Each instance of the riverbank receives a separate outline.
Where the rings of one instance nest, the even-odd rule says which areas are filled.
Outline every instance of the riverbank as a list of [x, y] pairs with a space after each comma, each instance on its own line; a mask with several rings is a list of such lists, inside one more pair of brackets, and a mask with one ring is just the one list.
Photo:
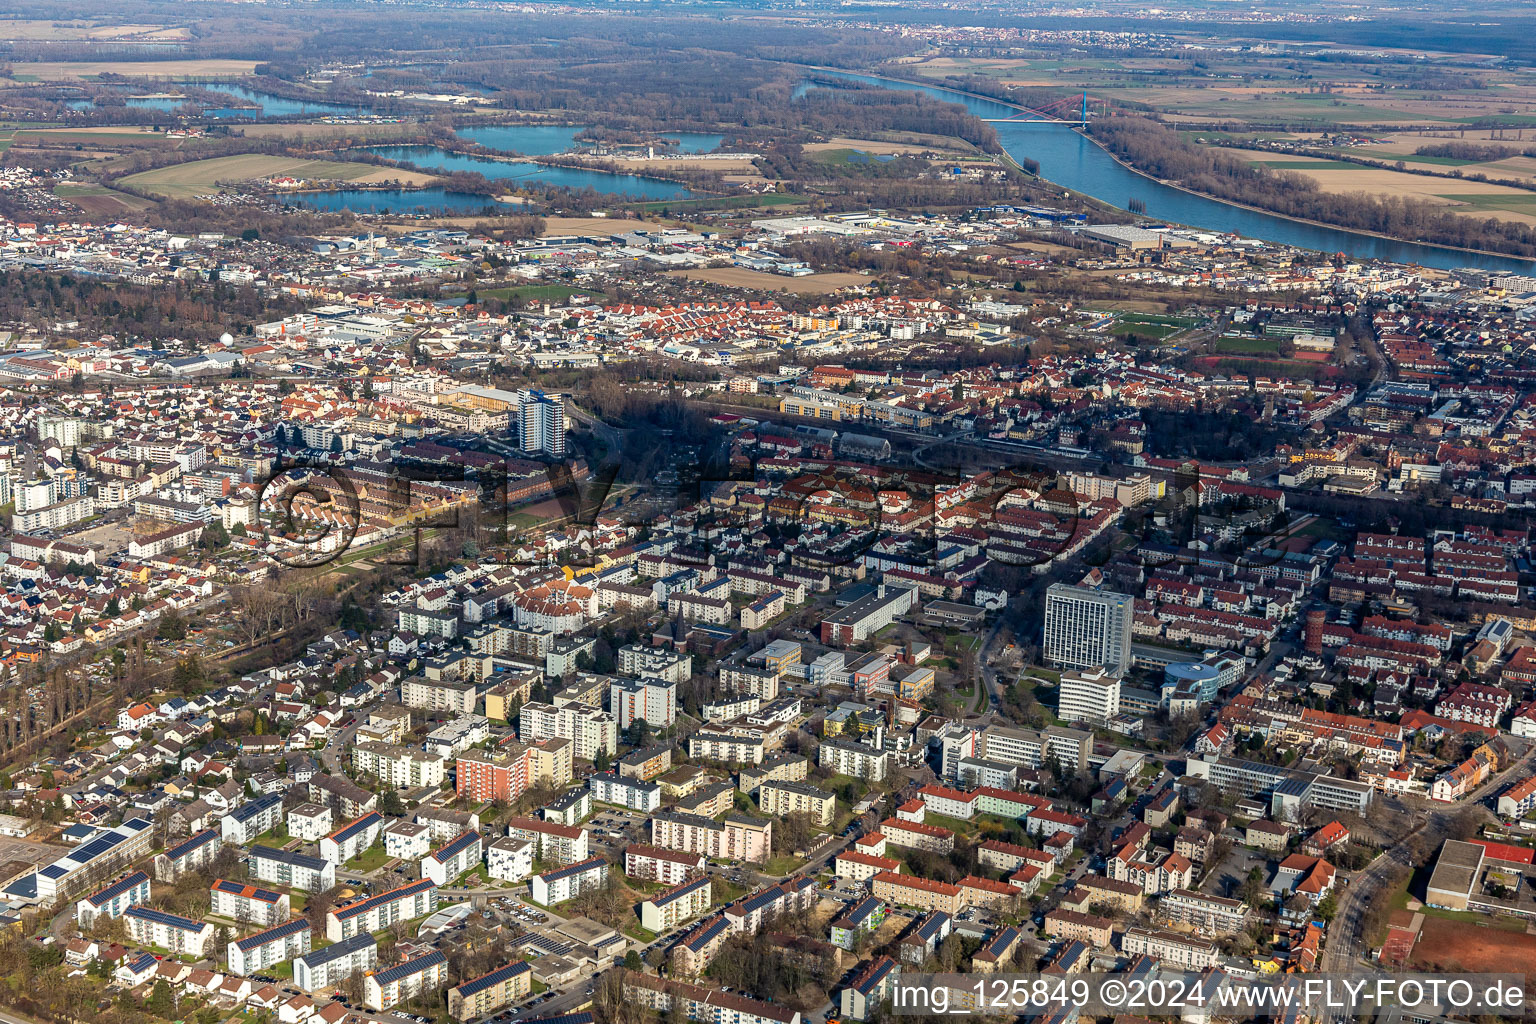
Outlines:
[[[1142, 199], [1148, 206], [1143, 218], [1216, 233], [1233, 234], [1325, 253], [1344, 252], [1357, 257], [1446, 269], [1470, 266], [1495, 273], [1530, 274], [1534, 264], [1530, 258], [1495, 251], [1427, 242], [1297, 217], [1211, 195], [1158, 179], [1118, 159], [1092, 137], [1062, 122], [999, 119], [994, 122], [1004, 149], [1039, 161], [1042, 180], [1123, 211], [1131, 199]], [[928, 85], [886, 75], [858, 73], [792, 63], [794, 68], [890, 88], [918, 91], [964, 105], [973, 115], [986, 118], [1003, 111], [1028, 112], [1022, 105], [944, 86]], [[1136, 182], [1145, 182], [1149, 189], [1138, 188]]]
[[1078, 134], [1127, 171], [1156, 184], [1205, 200], [1301, 224], [1392, 242], [1410, 242], [1416, 245], [1428, 246], [1449, 253], [1465, 253], [1528, 262], [1536, 270], [1536, 259], [1499, 251], [1462, 247], [1352, 228], [1294, 216], [1255, 205], [1240, 202], [1189, 188], [1177, 182], [1158, 178], [1125, 161], [1080, 129], [1074, 129]]

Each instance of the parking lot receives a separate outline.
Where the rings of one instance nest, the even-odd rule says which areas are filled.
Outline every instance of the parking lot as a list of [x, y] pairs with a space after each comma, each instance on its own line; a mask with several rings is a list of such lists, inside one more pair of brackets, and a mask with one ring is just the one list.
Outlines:
[[634, 843], [646, 843], [650, 840], [645, 817], [638, 813], [619, 808], [601, 807], [582, 826], [590, 830], [590, 844], [596, 848], [593, 852], [602, 852], [612, 860], [617, 859], [625, 847]]

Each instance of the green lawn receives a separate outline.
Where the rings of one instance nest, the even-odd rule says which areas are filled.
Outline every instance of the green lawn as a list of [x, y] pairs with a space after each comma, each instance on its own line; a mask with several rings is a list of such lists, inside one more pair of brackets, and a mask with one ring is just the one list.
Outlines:
[[1216, 340], [1215, 345], [1216, 351], [1249, 354], [1270, 354], [1277, 353], [1279, 349], [1278, 342], [1273, 339], [1238, 336], [1225, 336]]
[[712, 879], [712, 892], [716, 903], [722, 904], [731, 902], [747, 894], [750, 890], [745, 887], [736, 885], [722, 878], [717, 877]]
[[934, 813], [930, 811], [924, 816], [923, 823], [948, 829], [960, 835], [970, 835], [977, 831], [977, 824], [973, 821], [966, 821]]
[[803, 859], [786, 855], [772, 858], [764, 864], [762, 869], [765, 874], [778, 876], [789, 874], [806, 862]]
[[657, 938], [657, 934], [646, 929], [638, 923], [632, 921], [622, 929], [624, 934], [638, 941], [648, 945]]
[[347, 862], [346, 866], [350, 871], [365, 872], [375, 870], [391, 859], [381, 844], [376, 843], [371, 847]]

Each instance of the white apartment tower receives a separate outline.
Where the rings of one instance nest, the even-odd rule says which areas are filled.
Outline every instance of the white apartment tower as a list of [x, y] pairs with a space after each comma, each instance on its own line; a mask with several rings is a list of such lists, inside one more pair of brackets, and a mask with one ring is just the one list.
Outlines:
[[1123, 676], [1131, 665], [1134, 599], [1129, 595], [1064, 584], [1054, 584], [1047, 591], [1042, 648], [1046, 662], [1064, 667], [1085, 669], [1104, 668]]
[[563, 401], [559, 396], [550, 396], [538, 389], [526, 388], [518, 391], [518, 439], [520, 450], [531, 453], [540, 453], [562, 458], [566, 450], [566, 419]]

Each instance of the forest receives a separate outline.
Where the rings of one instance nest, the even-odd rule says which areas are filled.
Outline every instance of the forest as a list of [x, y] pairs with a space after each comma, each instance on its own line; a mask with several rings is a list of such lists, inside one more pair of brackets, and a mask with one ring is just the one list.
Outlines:
[[1199, 147], [1171, 128], [1138, 116], [1117, 116], [1094, 122], [1093, 137], [1115, 156], [1150, 175], [1220, 199], [1251, 205], [1271, 212], [1340, 227], [1456, 247], [1496, 251], [1521, 256], [1536, 256], [1536, 230], [1523, 223], [1448, 213], [1426, 202], [1396, 197], [1378, 197], [1361, 193], [1329, 193], [1299, 173], [1256, 166], [1233, 154]]

